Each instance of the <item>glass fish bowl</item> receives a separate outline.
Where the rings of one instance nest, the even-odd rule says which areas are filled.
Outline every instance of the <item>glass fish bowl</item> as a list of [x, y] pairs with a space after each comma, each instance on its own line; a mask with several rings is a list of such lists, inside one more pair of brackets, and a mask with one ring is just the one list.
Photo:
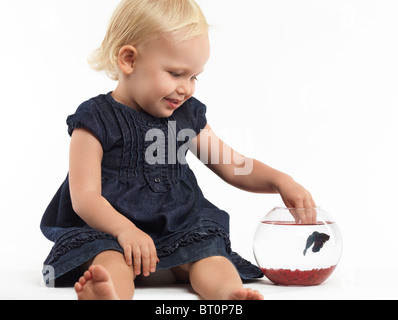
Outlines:
[[331, 216], [319, 207], [312, 209], [299, 209], [276, 207], [261, 220], [254, 237], [253, 248], [255, 258], [264, 275], [272, 282], [277, 285], [285, 285], [312, 286], [321, 284], [333, 273], [340, 259], [342, 251], [342, 236], [336, 223]]

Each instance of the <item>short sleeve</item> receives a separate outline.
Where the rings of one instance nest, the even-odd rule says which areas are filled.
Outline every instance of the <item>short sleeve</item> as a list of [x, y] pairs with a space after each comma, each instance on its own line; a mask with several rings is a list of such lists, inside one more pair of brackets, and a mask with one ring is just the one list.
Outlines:
[[202, 129], [207, 125], [207, 121], [206, 114], [207, 109], [205, 105], [195, 98], [192, 97], [189, 101], [188, 110], [189, 116], [192, 123], [193, 128], [197, 135], [198, 134], [199, 134]]
[[91, 101], [87, 101], [78, 107], [78, 108], [74, 114], [69, 116], [68, 117], [66, 122], [68, 126], [68, 132], [70, 137], [75, 129], [87, 129], [98, 139], [104, 149], [105, 139], [106, 139], [104, 126], [98, 107], [95, 103]]

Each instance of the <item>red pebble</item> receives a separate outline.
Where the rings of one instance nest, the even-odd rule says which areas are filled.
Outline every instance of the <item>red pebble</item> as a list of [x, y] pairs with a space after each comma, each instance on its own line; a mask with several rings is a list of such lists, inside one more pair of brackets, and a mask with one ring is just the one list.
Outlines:
[[322, 283], [329, 277], [336, 267], [336, 265], [329, 268], [308, 270], [306, 271], [296, 270], [294, 271], [286, 269], [267, 269], [263, 268], [261, 269], [265, 276], [276, 285], [290, 285], [311, 286], [318, 285]]

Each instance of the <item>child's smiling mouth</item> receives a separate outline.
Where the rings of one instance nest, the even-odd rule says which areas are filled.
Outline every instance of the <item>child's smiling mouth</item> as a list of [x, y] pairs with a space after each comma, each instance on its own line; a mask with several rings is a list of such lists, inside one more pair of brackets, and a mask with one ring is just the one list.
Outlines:
[[164, 98], [167, 103], [170, 107], [170, 108], [175, 109], [176, 109], [180, 106], [182, 101], [180, 100], [168, 98]]

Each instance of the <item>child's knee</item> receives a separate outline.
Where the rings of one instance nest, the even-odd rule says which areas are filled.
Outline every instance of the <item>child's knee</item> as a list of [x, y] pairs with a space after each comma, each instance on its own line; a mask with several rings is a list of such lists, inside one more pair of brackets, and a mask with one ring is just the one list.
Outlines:
[[223, 256], [213, 256], [203, 259], [203, 262], [205, 262], [217, 264], [232, 264], [232, 262], [230, 260]]
[[113, 271], [118, 272], [125, 272], [129, 274], [131, 273], [133, 275], [134, 279], [135, 277], [132, 266], [127, 265], [126, 260], [125, 262], [124, 254], [118, 251], [112, 250], [108, 250], [100, 253], [93, 259], [92, 264], [95, 265], [101, 265], [111, 272]]

